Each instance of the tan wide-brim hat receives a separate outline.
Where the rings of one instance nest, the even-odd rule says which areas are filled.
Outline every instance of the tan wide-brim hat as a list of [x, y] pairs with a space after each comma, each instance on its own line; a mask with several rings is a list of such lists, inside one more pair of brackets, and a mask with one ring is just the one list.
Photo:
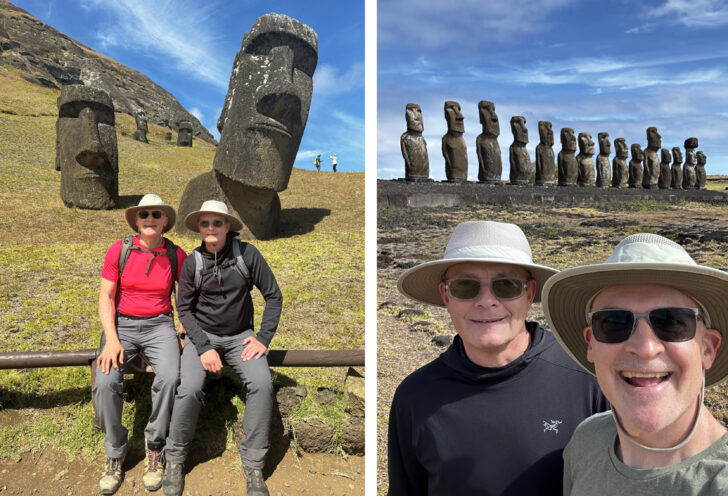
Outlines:
[[456, 226], [447, 245], [443, 258], [418, 265], [407, 270], [399, 277], [397, 285], [400, 292], [416, 300], [433, 305], [444, 306], [438, 287], [448, 269], [458, 263], [477, 262], [509, 264], [525, 268], [536, 281], [537, 287], [534, 301], [538, 302], [541, 298], [541, 290], [546, 280], [559, 270], [533, 263], [531, 248], [523, 231], [515, 224], [486, 221], [468, 221]]
[[728, 273], [709, 267], [698, 265], [681, 246], [662, 236], [646, 233], [640, 233], [627, 237], [618, 244], [609, 258], [604, 263], [567, 269], [550, 278], [543, 289], [543, 309], [551, 330], [571, 357], [590, 373], [595, 374], [594, 365], [587, 360], [587, 346], [582, 333], [587, 324], [587, 306], [595, 295], [607, 287], [625, 284], [658, 284], [672, 287], [697, 301], [707, 313], [706, 325], [721, 332], [723, 339], [712, 367], [706, 371], [706, 387], [724, 381], [728, 374]]
[[145, 194], [142, 198], [137, 206], [126, 209], [125, 216], [127, 222], [134, 231], [138, 233], [138, 229], [136, 225], [135, 218], [138, 211], [148, 209], [158, 209], [164, 212], [169, 220], [163, 231], [165, 233], [169, 231], [174, 225], [176, 221], [176, 212], [173, 206], [164, 204], [163, 200], [158, 195], [152, 194]]
[[202, 203], [200, 210], [192, 212], [185, 217], [185, 226], [192, 231], [199, 232], [199, 219], [203, 214], [210, 213], [224, 216], [230, 223], [230, 230], [236, 232], [242, 231], [243, 223], [236, 217], [229, 213], [227, 205], [223, 202], [215, 200], [209, 200]]

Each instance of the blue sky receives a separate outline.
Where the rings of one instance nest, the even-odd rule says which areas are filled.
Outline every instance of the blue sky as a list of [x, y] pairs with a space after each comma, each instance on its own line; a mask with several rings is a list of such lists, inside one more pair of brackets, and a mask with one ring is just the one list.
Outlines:
[[44, 22], [91, 48], [147, 75], [150, 79], [170, 92], [218, 138], [216, 123], [223, 106], [235, 54], [240, 48], [243, 36], [259, 16], [269, 12], [286, 14], [312, 27], [318, 34], [319, 61], [314, 77], [314, 91], [307, 125], [295, 164], [297, 168], [314, 169], [313, 157], [322, 154], [322, 169], [331, 171], [330, 153], [338, 155], [338, 171], [364, 171], [364, 0], [347, 1], [325, 0], [316, 2], [247, 0], [11, 0]]
[[596, 144], [598, 132], [608, 132], [612, 141], [618, 137], [646, 146], [646, 127], [657, 126], [664, 148], [683, 147], [684, 138], [696, 135], [707, 158], [707, 174], [728, 174], [728, 0], [605, 0], [593, 1], [559, 0], [461, 1], [456, 3], [428, 0], [378, 1], [378, 99], [377, 158], [379, 179], [404, 177], [404, 166], [398, 138], [406, 130], [405, 105], [410, 102], [421, 104], [432, 179], [445, 179], [441, 140], [447, 129], [443, 111], [444, 100], [460, 101], [464, 117], [469, 160], [469, 178], [477, 179], [476, 136], [482, 132], [477, 109], [478, 100], [494, 101], [501, 128], [499, 142], [503, 156], [503, 177], [508, 178], [508, 148], [513, 141], [509, 117], [522, 114], [527, 120], [531, 161], [535, 160], [539, 119], [553, 122], [556, 155], [560, 149], [559, 132], [562, 127], [571, 127], [577, 132], [590, 132]]

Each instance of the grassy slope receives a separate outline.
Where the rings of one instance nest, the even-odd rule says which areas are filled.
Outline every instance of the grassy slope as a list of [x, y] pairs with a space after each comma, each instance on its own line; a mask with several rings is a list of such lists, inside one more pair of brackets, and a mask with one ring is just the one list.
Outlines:
[[[4, 210], [0, 225], [0, 323], [0, 351], [91, 348], [97, 345], [101, 326], [96, 312], [100, 270], [107, 247], [129, 231], [122, 210], [92, 211], [64, 207], [59, 194], [60, 173], [54, 170], [56, 105], [57, 91], [41, 88], [22, 80], [14, 69], [0, 66], [0, 202]], [[364, 225], [364, 174], [318, 173], [294, 169], [287, 192], [281, 193], [284, 238], [254, 242], [272, 266], [284, 294], [284, 310], [273, 348], [328, 348], [347, 349], [364, 347], [363, 229]], [[10, 456], [29, 449], [42, 449], [47, 443], [72, 455], [101, 453], [101, 436], [90, 428], [91, 415], [89, 371], [84, 367], [0, 371], [0, 424], [0, 456]], [[176, 206], [189, 179], [210, 170], [215, 148], [197, 139], [192, 148], [179, 148], [164, 141], [166, 129], [150, 124], [149, 145], [131, 140], [135, 124], [131, 116], [116, 114], [120, 164], [120, 196], [153, 192]], [[295, 382], [341, 390], [343, 369], [277, 369], [277, 383]], [[125, 421], [130, 429], [138, 422], [136, 409], [147, 409], [148, 392], [141, 388], [138, 399], [125, 404]], [[341, 422], [340, 407], [323, 411], [309, 401], [299, 410], [301, 415], [320, 414], [335, 425]], [[170, 238], [189, 252], [200, 242], [195, 238], [171, 233]], [[3, 418], [3, 409], [24, 408], [21, 421]], [[256, 316], [259, 320], [263, 307], [263, 298], [255, 291]], [[245, 408], [241, 398], [233, 395], [232, 402], [240, 412]]]

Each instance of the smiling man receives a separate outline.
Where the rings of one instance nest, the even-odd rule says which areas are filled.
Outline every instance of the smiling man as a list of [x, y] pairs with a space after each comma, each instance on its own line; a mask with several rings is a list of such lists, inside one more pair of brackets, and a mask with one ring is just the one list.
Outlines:
[[394, 495], [458, 494], [561, 495], [562, 451], [576, 426], [585, 418], [608, 407], [594, 379], [578, 367], [558, 345], [551, 333], [526, 319], [533, 302], [540, 301], [542, 284], [557, 270], [533, 263], [528, 241], [519, 226], [489, 221], [459, 223], [452, 234], [442, 259], [424, 263], [408, 270], [399, 278], [398, 287], [403, 294], [421, 302], [446, 307], [457, 334], [451, 347], [438, 358], [407, 377], [396, 391], [390, 413], [389, 434], [389, 494]]
[[721, 344], [728, 325], [725, 297], [728, 292], [728, 273], [698, 265], [680, 245], [658, 235], [641, 233], [624, 238], [605, 263], [566, 270], [550, 279], [544, 287], [544, 311], [561, 344], [587, 370], [594, 374], [614, 410], [590, 418], [579, 426], [565, 451], [564, 494], [586, 495], [629, 494], [652, 495], [716, 495], [728, 493], [728, 435], [725, 428], [704, 405], [704, 388], [722, 382], [728, 375], [728, 348]]

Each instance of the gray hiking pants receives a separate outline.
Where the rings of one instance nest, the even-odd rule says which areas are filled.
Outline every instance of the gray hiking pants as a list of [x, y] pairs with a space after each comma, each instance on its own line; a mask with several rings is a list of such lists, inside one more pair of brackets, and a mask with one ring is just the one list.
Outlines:
[[[266, 357], [242, 361], [241, 354], [244, 348], [242, 343], [245, 338], [255, 335], [251, 329], [233, 336], [218, 336], [210, 333], [206, 333], [211, 343], [220, 356], [222, 362], [231, 366], [240, 377], [247, 391], [244, 416], [242, 423], [244, 434], [240, 448], [242, 462], [247, 468], [262, 469], [269, 446], [269, 434], [272, 411], [273, 391], [271, 376]], [[186, 338], [183, 349], [180, 371], [180, 382], [175, 399], [168, 437], [166, 441], [165, 454], [168, 461], [181, 463], [185, 461], [189, 446], [194, 437], [197, 422], [202, 402], [205, 396], [203, 390], [206, 374], [194, 344]]]
[[124, 351], [124, 362], [118, 371], [111, 367], [109, 374], [105, 374], [101, 368], [97, 366], [95, 384], [93, 392], [102, 430], [106, 435], [104, 443], [106, 455], [113, 458], [120, 458], [127, 450], [128, 430], [122, 425], [123, 387], [123, 372], [140, 351], [144, 354], [155, 373], [151, 393], [152, 404], [150, 417], [144, 432], [148, 447], [160, 450], [164, 445], [179, 377], [180, 352], [173, 319], [170, 315], [161, 315], [146, 319], [132, 319], [122, 316], [117, 317], [117, 334]]

